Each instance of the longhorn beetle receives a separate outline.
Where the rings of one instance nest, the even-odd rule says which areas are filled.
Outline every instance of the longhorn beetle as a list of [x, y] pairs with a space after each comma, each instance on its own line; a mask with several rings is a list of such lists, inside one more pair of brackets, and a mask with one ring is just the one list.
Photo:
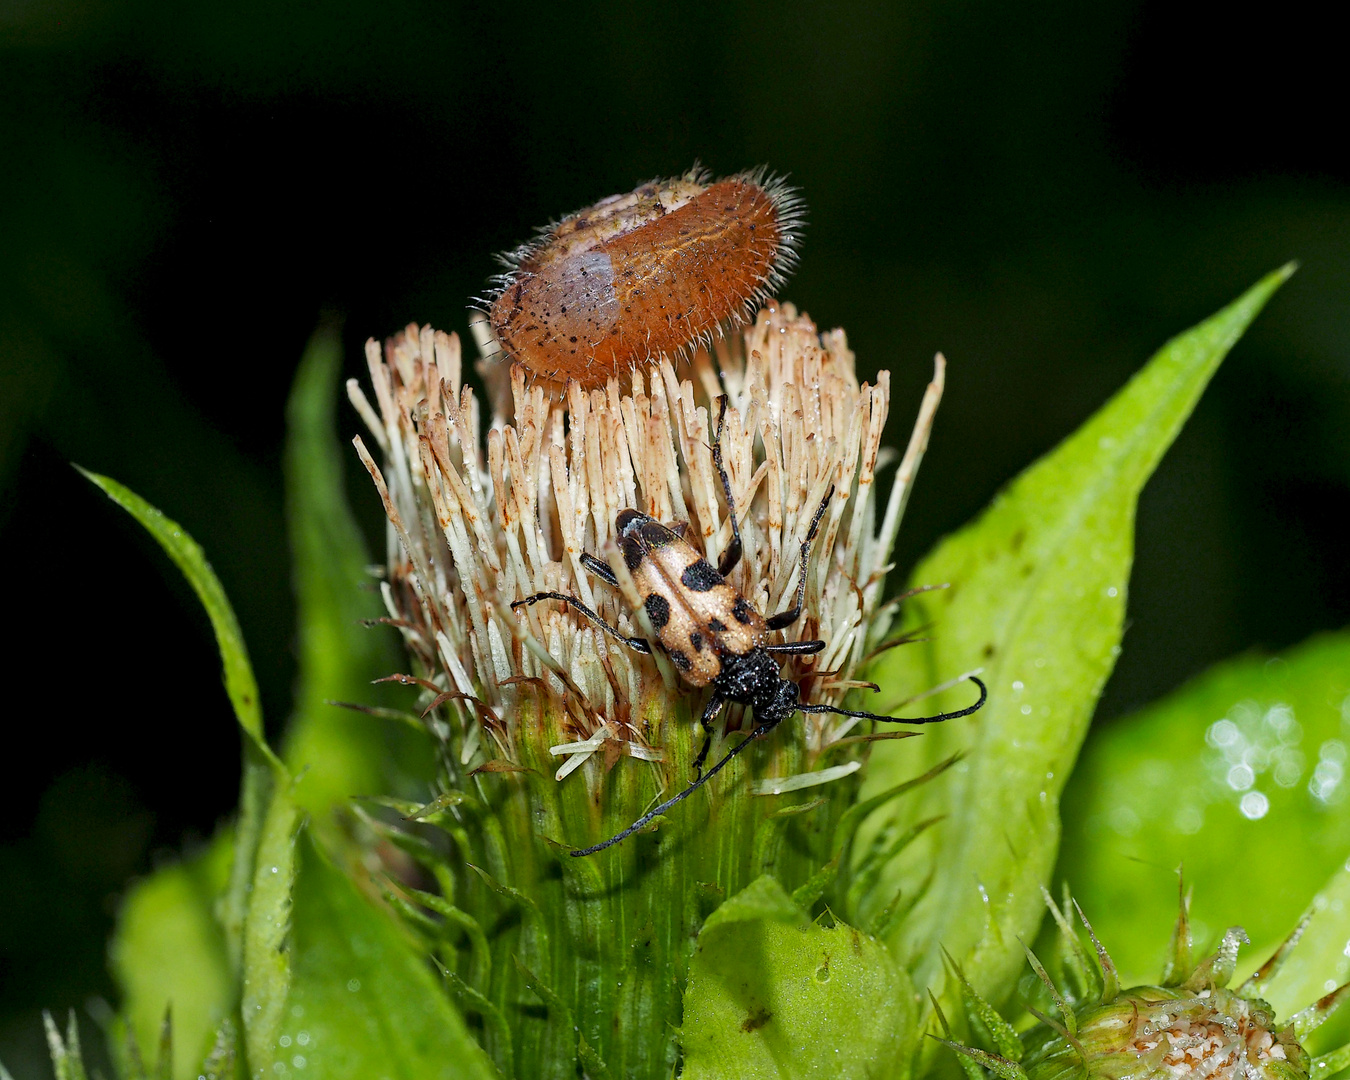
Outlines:
[[[655, 644], [666, 654], [686, 682], [695, 687], [712, 686], [712, 693], [700, 717], [705, 737], [694, 763], [695, 781], [608, 840], [570, 853], [574, 857], [587, 856], [618, 843], [691, 794], [727, 766], [734, 757], [795, 713], [827, 713], [891, 723], [927, 724], [970, 715], [986, 702], [987, 688], [977, 676], [967, 676], [980, 690], [978, 702], [961, 710], [924, 717], [899, 718], [802, 702], [798, 685], [782, 676], [778, 656], [819, 654], [828, 644], [822, 640], [770, 643], [767, 634], [797, 622], [804, 608], [809, 550], [834, 491], [832, 484], [815, 513], [800, 552], [800, 571], [794, 605], [765, 619], [725, 579], [742, 558], [742, 543], [729, 478], [722, 461], [721, 440], [728, 399], [722, 395], [712, 453], [725, 496], [733, 534], [715, 569], [685, 537], [687, 523], [667, 526], [636, 510], [624, 509], [615, 517], [619, 545], [658, 640]], [[757, 724], [748, 735], [705, 774], [701, 771], [710, 748], [715, 720], [727, 701], [751, 707]], [[513, 609], [550, 599], [566, 602], [612, 637], [639, 652], [651, 654], [652, 642], [623, 634], [574, 596], [556, 592], [539, 592], [510, 605]], [[620, 584], [609, 565], [584, 552], [580, 563], [612, 587]]]

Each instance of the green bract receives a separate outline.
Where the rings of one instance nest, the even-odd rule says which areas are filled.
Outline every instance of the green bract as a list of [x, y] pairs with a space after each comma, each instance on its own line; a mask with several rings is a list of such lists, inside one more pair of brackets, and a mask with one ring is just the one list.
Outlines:
[[[633, 388], [551, 404], [499, 369], [488, 371], [499, 423], [460, 385], [458, 341], [417, 329], [371, 357], [375, 406], [355, 395], [383, 464], [361, 449], [392, 521], [382, 609], [359, 579], [368, 560], [346, 510], [332, 422], [336, 355], [330, 339], [315, 339], [291, 400], [287, 474], [300, 618], [301, 694], [283, 756], [266, 747], [248, 660], [228, 603], [199, 549], [178, 527], [109, 479], [90, 477], [152, 532], [187, 575], [212, 617], [243, 737], [245, 769], [239, 819], [204, 852], [130, 891], [112, 954], [124, 998], [118, 1056], [126, 1078], [149, 1076], [152, 1046], [175, 1077], [273, 1076], [402, 1077], [897, 1077], [951, 1069], [924, 1034], [946, 1032], [1002, 1078], [1081, 1072], [1082, 1056], [1111, 1062], [1119, 1018], [1168, 1008], [1191, 1023], [1202, 973], [1210, 1007], [1265, 1023], [1265, 1004], [1225, 996], [1231, 940], [1208, 968], [1175, 964], [1170, 986], [1125, 997], [1077, 936], [1032, 1004], [1065, 1010], [1041, 1031], [1021, 1037], [993, 1008], [1009, 1001], [1040, 923], [1060, 836], [1059, 798], [1120, 643], [1138, 493], [1229, 348], [1281, 282], [1288, 267], [1171, 344], [1077, 433], [1012, 483], [974, 524], [938, 545], [911, 582], [948, 588], [906, 599], [893, 634], [882, 590], [890, 550], [942, 386], [941, 361], [890, 499], [877, 496], [875, 465], [890, 383], [858, 387], [843, 334], [820, 335], [788, 307], [765, 312], [740, 351], [696, 360], [691, 383], [657, 370]], [[640, 500], [657, 517], [690, 521], [692, 540], [715, 557], [728, 533], [708, 458], [710, 389], [722, 385], [736, 409], [727, 451], [748, 557], [732, 582], [761, 611], [776, 610], [795, 586], [795, 552], [829, 483], [837, 485], [808, 574], [807, 617], [791, 634], [828, 640], [819, 663], [785, 667], [810, 701], [839, 703], [871, 679], [883, 696], [847, 703], [906, 717], [970, 704], [964, 673], [982, 671], [991, 695], [983, 711], [905, 739], [833, 718], [797, 717], [644, 832], [587, 860], [567, 853], [612, 834], [689, 777], [701, 701], [663, 660], [630, 654], [559, 605], [512, 614], [508, 602], [537, 588], [576, 589], [627, 633], [651, 637], [635, 603], [580, 572], [582, 550], [603, 560], [615, 508]], [[1151, 896], [1095, 844], [1098, 831], [1131, 810], [1167, 860], [1174, 852], [1151, 822], [1177, 819], [1166, 788], [1113, 782], [1158, 744], [1143, 718], [1102, 735], [1074, 789], [1066, 863], [1082, 896]], [[1266, 712], [1283, 702], [1311, 737], [1337, 642], [1291, 657], [1280, 692], [1236, 691]], [[1157, 759], [1180, 776], [1210, 749], [1218, 698], [1171, 702], [1168, 728], [1190, 732]], [[399, 667], [407, 689], [395, 708], [373, 705], [369, 682]], [[380, 613], [394, 617], [409, 657], [390, 659], [388, 632], [355, 628]], [[1342, 811], [1330, 806], [1317, 858], [1336, 859]], [[52, 1029], [60, 1076], [78, 1076], [78, 1050]], [[714, 760], [749, 730], [735, 712], [715, 739]], [[1333, 877], [1321, 905], [1350, 907], [1350, 890]], [[931, 622], [933, 640], [877, 650]], [[356, 701], [368, 715], [335, 711], [331, 701]], [[172, 1042], [162, 1040], [165, 1005], [173, 1006]], [[1306, 931], [1334, 940], [1334, 918]], [[1318, 1080], [1346, 1063], [1323, 1057]], [[1145, 1075], [1103, 1064], [1100, 1075]]]

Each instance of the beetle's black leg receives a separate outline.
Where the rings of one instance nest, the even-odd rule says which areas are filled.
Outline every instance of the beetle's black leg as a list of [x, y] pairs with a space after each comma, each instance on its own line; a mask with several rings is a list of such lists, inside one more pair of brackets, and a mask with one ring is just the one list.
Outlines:
[[701, 719], [704, 736], [703, 744], [693, 764], [693, 769], [696, 779], [702, 775], [702, 768], [710, 748], [713, 736], [713, 726], [725, 700], [715, 692], [705, 707]]
[[987, 689], [984, 682], [974, 675], [969, 675], [968, 679], [979, 687], [980, 695], [976, 703], [961, 710], [926, 717], [906, 718], [898, 718], [861, 711], [844, 710], [821, 704], [815, 705], [798, 705], [796, 710], [808, 713], [827, 713], [891, 723], [914, 724], [934, 723], [969, 715], [979, 710], [987, 701]]
[[776, 716], [765, 721], [751, 731], [747, 738], [729, 751], [717, 764], [679, 793], [651, 810], [625, 829], [609, 839], [591, 847], [570, 852], [571, 857], [584, 857], [605, 849], [623, 840], [678, 803], [688, 797], [722, 770], [736, 756], [761, 737], [767, 734], [783, 720], [784, 716]]
[[809, 640], [805, 641], [789, 642], [762, 646], [765, 652], [776, 654], [799, 655], [805, 655], [819, 653], [826, 647], [826, 642], [822, 640]]
[[766, 625], [769, 630], [782, 629], [796, 622], [802, 611], [807, 583], [807, 568], [810, 546], [817, 533], [819, 525], [834, 490], [834, 485], [831, 485], [814, 516], [807, 536], [801, 547], [799, 581], [794, 606], [767, 618]]
[[606, 564], [588, 553], [583, 553], [580, 558], [581, 565], [611, 586], [618, 587], [619, 583], [617, 578], [611, 568]]
[[728, 400], [728, 396], [724, 395], [719, 398], [719, 409], [716, 433], [712, 449], [714, 461], [725, 495], [733, 536], [719, 559], [718, 573], [725, 578], [735, 567], [742, 557], [743, 547], [729, 477], [724, 466], [721, 447], [721, 442]]
[[540, 600], [553, 599], [565, 602], [578, 611], [612, 637], [639, 652], [647, 654], [651, 654], [651, 646], [646, 640], [638, 637], [629, 637], [607, 623], [580, 600], [569, 595], [555, 592], [541, 592], [515, 602], [510, 605], [513, 610], [523, 606], [532, 605]]

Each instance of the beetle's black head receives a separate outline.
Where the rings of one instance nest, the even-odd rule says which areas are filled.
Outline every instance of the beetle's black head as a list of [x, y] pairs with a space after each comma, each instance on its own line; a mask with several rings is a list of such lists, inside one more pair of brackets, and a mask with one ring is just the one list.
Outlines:
[[780, 663], [763, 649], [756, 649], [744, 654], [730, 654], [722, 656], [722, 668], [716, 683], [718, 690], [724, 698], [751, 707], [758, 725], [767, 722], [778, 723], [792, 715], [796, 710], [800, 699], [798, 685], [782, 677]]
[[797, 684], [781, 677], [781, 674], [772, 688], [765, 705], [755, 705], [754, 712], [759, 724], [771, 722], [775, 725], [791, 717], [797, 710], [800, 703], [800, 691]]

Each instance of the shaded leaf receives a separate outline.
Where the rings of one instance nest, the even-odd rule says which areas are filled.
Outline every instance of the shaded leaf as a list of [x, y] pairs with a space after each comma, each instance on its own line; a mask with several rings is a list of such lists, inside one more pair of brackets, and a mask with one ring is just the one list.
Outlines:
[[807, 913], [792, 900], [777, 881], [769, 875], [762, 875], [741, 891], [730, 897], [711, 913], [702, 927], [702, 934], [733, 923], [765, 920], [792, 923], [805, 923], [808, 919]]
[[[914, 573], [914, 584], [951, 583], [951, 588], [918, 596], [908, 603], [904, 629], [930, 622], [937, 628], [933, 640], [884, 653], [867, 677], [898, 693], [911, 693], [975, 668], [983, 668], [991, 696], [981, 713], [927, 729], [923, 739], [875, 745], [863, 796], [880, 791], [959, 750], [967, 756], [946, 775], [874, 815], [857, 850], [881, 827], [902, 829], [932, 815], [948, 816], [892, 861], [873, 890], [859, 902], [863, 922], [899, 888], [914, 893], [935, 868], [934, 882], [889, 940], [924, 985], [942, 978], [939, 947], [949, 948], [976, 989], [995, 1001], [1007, 997], [1024, 962], [1018, 938], [1032, 939], [1044, 913], [1040, 889], [1052, 870], [1059, 832], [1058, 798], [1119, 648], [1132, 553], [1135, 504], [1142, 486], [1176, 435], [1218, 364], [1291, 269], [1287, 267], [1266, 277], [1230, 307], [1164, 346], [1145, 368], [1083, 427], [1016, 479], [977, 521], [941, 543]], [[968, 703], [968, 685], [943, 694], [942, 709]]]
[[812, 924], [773, 879], [765, 876], [717, 908], [700, 933], [685, 995], [683, 1024], [684, 1080], [731, 1077], [752, 1080], [759, 1078], [906, 1076], [916, 1034], [914, 995], [908, 978], [879, 941], [843, 923], [830, 928]]
[[182, 527], [117, 481], [75, 467], [146, 528], [179, 568], [202, 603], [211, 622], [221, 654], [225, 686], [244, 736], [243, 772], [238, 822], [235, 830], [234, 857], [229, 886], [219, 912], [229, 948], [232, 970], [241, 969], [245, 915], [261, 829], [274, 780], [285, 780], [286, 769], [266, 744], [256, 682], [236, 617], [223, 588], [200, 547]]
[[357, 794], [389, 790], [391, 725], [327, 701], [369, 701], [371, 681], [397, 667], [397, 641], [393, 630], [368, 628], [363, 622], [386, 614], [367, 570], [370, 561], [364, 540], [347, 503], [342, 466], [343, 444], [336, 437], [336, 412], [341, 364], [341, 340], [336, 327], [326, 324], [313, 335], [299, 367], [287, 405], [287, 437], [284, 457], [287, 519], [297, 608], [298, 680], [284, 756], [296, 775], [295, 801], [321, 821], [326, 810]]
[[284, 1020], [276, 1041], [275, 1061], [302, 1075], [341, 1077], [384, 1077], [393, 1080], [495, 1080], [496, 1072], [447, 999], [424, 957], [410, 946], [390, 915], [378, 909], [302, 835], [292, 914], [292, 979]]
[[222, 658], [224, 684], [241, 727], [259, 745], [265, 745], [261, 711], [257, 686], [237, 619], [221, 584], [200, 547], [181, 526], [117, 481], [76, 466], [78, 470], [139, 522], [161, 546], [182, 573], [200, 600], [211, 622]]
[[[1350, 632], [1320, 636], [1277, 657], [1246, 656], [1221, 664], [1163, 700], [1093, 732], [1064, 795], [1064, 844], [1058, 872], [1068, 881], [1129, 983], [1155, 979], [1162, 966], [1163, 929], [1175, 915], [1176, 867], [1184, 865], [1187, 884], [1193, 888], [1192, 933], [1198, 944], [1212, 941], [1227, 925], [1243, 925], [1255, 944], [1242, 958], [1253, 965], [1276, 947], [1324, 885], [1350, 854], [1350, 779], [1345, 758], [1350, 721]], [[1307, 964], [1315, 952], [1306, 935], [1271, 992], [1279, 998], [1293, 967]], [[1303, 997], [1284, 1002], [1285, 1009], [1306, 1005], [1337, 972], [1327, 971], [1304, 986]], [[1318, 913], [1306, 933], [1312, 935], [1331, 920]], [[1328, 956], [1341, 952], [1348, 934]]]

